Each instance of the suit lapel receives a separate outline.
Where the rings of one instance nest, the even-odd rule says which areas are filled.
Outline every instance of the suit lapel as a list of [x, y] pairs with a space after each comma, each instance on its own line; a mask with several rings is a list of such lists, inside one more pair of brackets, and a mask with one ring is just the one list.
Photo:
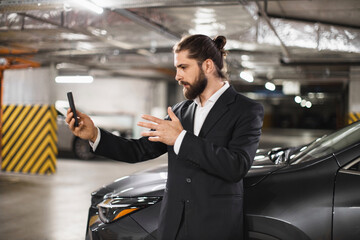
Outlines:
[[182, 122], [181, 120], [184, 129], [192, 133], [195, 131], [193, 131], [194, 125], [194, 116], [196, 108], [196, 106], [197, 106], [195, 102], [192, 102], [189, 106], [189, 107], [183, 110], [182, 117]]
[[219, 120], [229, 109], [228, 105], [234, 101], [235, 100], [236, 92], [231, 85], [220, 97], [210, 111], [204, 122], [199, 134], [199, 137], [205, 137], [209, 131], [210, 131], [214, 124], [216, 124]]

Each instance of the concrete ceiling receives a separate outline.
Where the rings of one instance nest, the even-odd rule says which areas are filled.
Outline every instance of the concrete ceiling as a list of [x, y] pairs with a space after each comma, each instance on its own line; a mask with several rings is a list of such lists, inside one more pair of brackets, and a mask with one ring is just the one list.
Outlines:
[[[360, 0], [258, 0], [217, 1], [165, 0], [91, 0], [105, 10], [100, 16], [72, 3], [79, 1], [43, 0], [1, 0], [0, 5], [0, 64], [5, 64], [17, 58], [40, 62], [43, 67], [54, 63], [60, 74], [91, 74], [96, 77], [106, 77], [119, 76], [173, 80], [174, 74], [172, 47], [182, 36], [197, 33], [203, 33], [211, 36], [224, 35], [228, 40], [226, 47], [230, 54], [227, 59], [231, 81], [248, 86], [262, 86], [268, 80], [280, 85], [285, 81], [299, 82], [303, 85], [325, 84], [330, 85], [334, 83], [344, 84], [348, 81], [350, 68], [360, 64]], [[243, 70], [249, 70], [255, 77], [254, 83], [248, 83], [240, 79], [239, 74]]]

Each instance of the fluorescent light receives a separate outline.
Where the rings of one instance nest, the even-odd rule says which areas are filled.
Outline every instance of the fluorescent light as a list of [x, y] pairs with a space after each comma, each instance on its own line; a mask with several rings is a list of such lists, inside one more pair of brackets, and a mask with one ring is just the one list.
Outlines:
[[307, 108], [311, 108], [312, 107], [312, 103], [309, 101], [307, 101], [305, 105]]
[[55, 78], [55, 82], [58, 83], [92, 83], [93, 81], [93, 77], [91, 76], [58, 76]]
[[276, 88], [275, 84], [270, 82], [268, 82], [265, 84], [265, 88], [271, 91], [274, 91]]
[[87, 0], [75, 0], [71, 1], [72, 4], [76, 4], [77, 5], [88, 9], [89, 10], [94, 12], [98, 14], [102, 14], [104, 10], [102, 9], [104, 8], [100, 7], [92, 2]]
[[254, 80], [252, 73], [248, 71], [243, 71], [240, 73], [240, 77], [246, 81], [249, 82], [253, 82]]

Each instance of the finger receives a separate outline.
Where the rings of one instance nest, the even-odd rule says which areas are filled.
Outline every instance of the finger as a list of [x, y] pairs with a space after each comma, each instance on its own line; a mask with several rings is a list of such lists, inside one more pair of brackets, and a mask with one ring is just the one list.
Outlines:
[[145, 131], [141, 133], [142, 136], [147, 137], [158, 137], [158, 133], [155, 131]]
[[178, 119], [174, 112], [173, 112], [171, 107], [168, 107], [168, 114], [172, 121], [173, 120], [178, 120]]
[[83, 121], [79, 119], [78, 122], [78, 128], [82, 128], [83, 124], [84, 126], [84, 121]]
[[138, 122], [137, 124], [138, 126], [152, 129], [157, 129], [158, 125], [153, 123], [145, 122]]
[[144, 114], [143, 116], [142, 114], [142, 118], [145, 120], [147, 120], [155, 123], [160, 124], [163, 120], [150, 115], [148, 115]]
[[65, 119], [65, 120], [68, 125], [73, 117], [73, 113], [72, 112], [68, 112], [68, 113]]
[[149, 137], [148, 139], [153, 142], [157, 142], [161, 141], [159, 137]]
[[[65, 120], [65, 122], [69, 125], [72, 119], [74, 119], [73, 113], [72, 112], [68, 114]], [[78, 121], [80, 121], [80, 119], [81, 118], [77, 117]]]
[[74, 125], [75, 123], [75, 119], [73, 118], [72, 117], [68, 123], [68, 125], [71, 131], [74, 131], [75, 127]]

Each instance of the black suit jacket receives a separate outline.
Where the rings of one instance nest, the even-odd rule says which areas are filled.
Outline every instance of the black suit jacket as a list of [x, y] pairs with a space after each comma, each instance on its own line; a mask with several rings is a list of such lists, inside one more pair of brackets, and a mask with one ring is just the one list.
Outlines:
[[130, 140], [115, 136], [101, 129], [101, 139], [95, 153], [121, 161], [133, 163], [155, 158], [168, 151], [168, 178], [160, 214], [159, 239], [169, 240], [175, 239], [181, 224], [181, 234], [186, 235], [186, 239], [205, 240], [217, 239], [227, 240], [234, 239], [238, 240], [243, 238], [243, 184], [242, 180], [250, 168], [256, 152], [261, 132], [263, 117], [263, 107], [258, 103], [236, 92], [233, 88], [229, 87], [219, 98], [209, 113], [198, 136], [193, 135], [194, 115], [197, 105], [192, 101], [184, 101], [174, 106], [173, 110], [187, 132], [184, 138], [178, 155], [174, 154], [173, 147], [164, 144], [151, 142], [146, 138], [141, 138], [137, 140]]

